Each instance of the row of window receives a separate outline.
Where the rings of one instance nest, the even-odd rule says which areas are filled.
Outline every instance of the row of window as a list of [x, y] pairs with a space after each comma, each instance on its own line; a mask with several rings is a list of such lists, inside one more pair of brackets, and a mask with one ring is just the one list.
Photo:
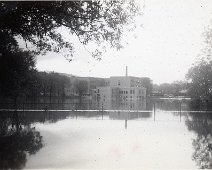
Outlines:
[[[119, 91], [120, 94], [128, 94], [128, 91], [121, 91], [123, 90]], [[135, 90], [130, 90], [130, 94], [135, 94]]]
[[[135, 94], [135, 90], [130, 90], [130, 91], [125, 90], [121, 90], [120, 89], [119, 94], [128, 94], [129, 91], [129, 95], [130, 94]], [[144, 91], [143, 90], [139, 90], [139, 94], [144, 94]], [[114, 94], [116, 92], [113, 88], [112, 90], [112, 94]], [[98, 93], [101, 91], [98, 89], [97, 92]]]
[[[138, 80], [131, 80], [130, 84], [133, 85], [133, 84], [136, 85], [141, 85], [142, 82]], [[122, 85], [121, 84], [121, 81], [119, 79], [118, 81], [118, 86]]]
[[[123, 96], [118, 96], [121, 98], [122, 97], [123, 99], [127, 99], [129, 97], [127, 96], [125, 96], [121, 97]], [[143, 96], [139, 96], [135, 97], [138, 99], [145, 98]], [[129, 96], [131, 98], [133, 98], [133, 96]]]

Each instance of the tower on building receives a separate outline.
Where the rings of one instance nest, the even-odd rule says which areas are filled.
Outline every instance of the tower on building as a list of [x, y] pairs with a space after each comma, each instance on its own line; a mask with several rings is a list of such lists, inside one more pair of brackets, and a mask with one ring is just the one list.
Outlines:
[[128, 66], [126, 66], [126, 78], [128, 75]]

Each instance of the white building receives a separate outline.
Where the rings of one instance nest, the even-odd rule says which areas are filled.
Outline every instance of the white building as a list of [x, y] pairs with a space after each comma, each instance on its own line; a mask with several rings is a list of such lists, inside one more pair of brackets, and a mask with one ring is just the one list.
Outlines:
[[110, 77], [108, 82], [108, 86], [102, 87], [97, 87], [97, 88], [93, 90], [93, 95], [92, 93], [93, 98], [97, 100], [97, 101], [116, 100], [120, 100], [120, 99], [124, 101], [137, 100], [141, 100], [145, 98], [146, 98], [146, 89], [142, 84], [141, 78], [137, 77], [127, 76], [127, 69], [126, 72], [126, 76], [122, 76]]

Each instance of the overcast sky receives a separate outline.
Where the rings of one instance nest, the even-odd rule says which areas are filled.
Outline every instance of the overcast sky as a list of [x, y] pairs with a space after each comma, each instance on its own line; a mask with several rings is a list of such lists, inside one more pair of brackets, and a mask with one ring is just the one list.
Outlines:
[[120, 76], [125, 76], [125, 66], [128, 65], [128, 76], [149, 77], [153, 80], [153, 82], [158, 84], [166, 82], [172, 82], [176, 80], [183, 80], [188, 69], [197, 58], [197, 55], [200, 54], [201, 50], [204, 46], [202, 34], [203, 34], [205, 28], [211, 23], [212, 17], [212, 0], [146, 0], [145, 3], [144, 15], [139, 17], [136, 21], [138, 26], [135, 32], [124, 35], [124, 42], [128, 42], [124, 49], [117, 51], [109, 49], [102, 57], [102, 61], [97, 61], [88, 54], [81, 45], [75, 51], [75, 56], [73, 61], [69, 62], [64, 58], [62, 54], [49, 53], [45, 56], [39, 56], [37, 60], [37, 68], [41, 71], [52, 71], [72, 74], [79, 76], [101, 77]]

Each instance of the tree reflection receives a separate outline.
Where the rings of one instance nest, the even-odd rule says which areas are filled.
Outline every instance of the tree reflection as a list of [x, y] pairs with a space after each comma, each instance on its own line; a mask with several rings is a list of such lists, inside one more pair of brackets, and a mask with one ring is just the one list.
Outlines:
[[196, 161], [197, 165], [201, 168], [212, 168], [212, 115], [207, 113], [195, 113], [191, 114], [187, 117], [186, 124], [187, 125], [189, 130], [194, 131], [197, 135], [196, 139], [193, 139], [193, 143], [192, 143], [194, 150], [194, 152], [192, 156], [193, 160]]
[[27, 161], [27, 155], [35, 154], [37, 151], [43, 147], [42, 141], [42, 137], [39, 132], [35, 130], [35, 128], [30, 125], [24, 125], [19, 122], [17, 113], [14, 113], [14, 116], [10, 118], [6, 117], [1, 117], [0, 122], [0, 169], [23, 169]]

